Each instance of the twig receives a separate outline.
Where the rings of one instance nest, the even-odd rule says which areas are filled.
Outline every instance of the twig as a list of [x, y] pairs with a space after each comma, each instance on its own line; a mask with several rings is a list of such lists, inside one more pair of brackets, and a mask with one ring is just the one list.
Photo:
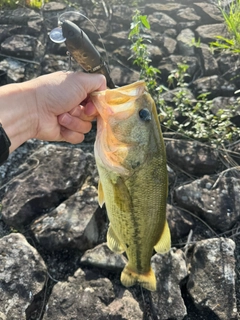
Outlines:
[[1, 56], [5, 57], [10, 58], [24, 62], [30, 63], [33, 64], [40, 65], [40, 63], [35, 61], [25, 59], [16, 57], [14, 56], [7, 55], [0, 53], [0, 57]]
[[193, 230], [191, 229], [188, 235], [186, 244], [185, 245], [183, 249], [184, 249], [184, 254], [186, 257], [188, 249], [191, 243], [192, 238], [193, 234]]
[[214, 189], [218, 183], [220, 179], [221, 179], [224, 174], [232, 170], [237, 170], [235, 169], [239, 170], [240, 168], [240, 166], [235, 166], [237, 167], [232, 167], [225, 170], [220, 173], [218, 178], [213, 185], [211, 189]]

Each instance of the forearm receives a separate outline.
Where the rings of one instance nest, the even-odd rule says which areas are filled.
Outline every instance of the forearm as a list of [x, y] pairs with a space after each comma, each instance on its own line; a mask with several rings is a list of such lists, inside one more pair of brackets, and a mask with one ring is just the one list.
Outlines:
[[[103, 75], [93, 75], [76, 72], [57, 72], [52, 74], [42, 76], [38, 78], [22, 83], [12, 84], [0, 87], [0, 121], [11, 142], [10, 153], [14, 150], [28, 139], [33, 138], [50, 141], [66, 141], [72, 143], [79, 143], [83, 141], [85, 132], [86, 134], [91, 128], [91, 122], [94, 117], [90, 114], [85, 114], [85, 107], [79, 105], [84, 101], [88, 101], [90, 93], [97, 90], [106, 90], [106, 80]], [[90, 112], [95, 112], [90, 107], [86, 109]]]
[[35, 124], [37, 116], [36, 111], [35, 95], [35, 91], [33, 86], [31, 82], [12, 84], [0, 87], [0, 121], [11, 142], [10, 153], [23, 143], [29, 139], [34, 137], [36, 130]]

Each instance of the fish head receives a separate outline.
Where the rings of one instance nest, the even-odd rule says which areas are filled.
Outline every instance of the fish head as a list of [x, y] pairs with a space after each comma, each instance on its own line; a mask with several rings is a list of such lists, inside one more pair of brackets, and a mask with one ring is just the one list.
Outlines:
[[97, 121], [97, 135], [95, 145], [95, 155], [96, 159], [100, 159], [104, 165], [115, 171], [127, 174], [141, 165], [145, 161], [149, 151], [149, 145], [153, 127], [153, 122], [157, 117], [155, 104], [151, 96], [147, 91], [146, 86], [144, 81], [139, 81], [129, 85], [114, 89], [108, 89], [104, 91], [95, 92], [90, 96], [99, 114]]

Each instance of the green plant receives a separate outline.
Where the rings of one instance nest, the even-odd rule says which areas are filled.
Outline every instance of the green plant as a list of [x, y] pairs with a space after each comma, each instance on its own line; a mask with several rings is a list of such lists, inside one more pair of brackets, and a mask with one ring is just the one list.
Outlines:
[[200, 48], [201, 44], [201, 40], [199, 37], [196, 41], [196, 38], [193, 38], [191, 41], [191, 46], [193, 46], [197, 48]]
[[21, 5], [21, 6], [25, 4], [25, 0], [24, 1], [22, 0], [19, 1], [15, 0], [2, 0], [0, 6], [0, 8], [5, 7], [13, 8], [19, 6], [17, 5]]
[[50, 2], [47, 0], [26, 0], [26, 5], [31, 6], [29, 7], [41, 8], [44, 4], [45, 3]]
[[[141, 33], [151, 28], [146, 16], [141, 15], [139, 11], [134, 14], [130, 28], [129, 38], [133, 42], [131, 47], [132, 53], [133, 63], [140, 67], [140, 78], [145, 79], [149, 91], [154, 99], [160, 112], [159, 116], [162, 117], [162, 124], [168, 130], [175, 131], [182, 134], [186, 137], [206, 142], [214, 146], [223, 147], [228, 143], [238, 139], [240, 133], [240, 129], [235, 126], [230, 122], [230, 118], [233, 116], [234, 106], [230, 106], [220, 110], [216, 113], [212, 113], [213, 105], [212, 100], [209, 100], [209, 93], [205, 93], [198, 96], [196, 100], [192, 101], [189, 97], [186, 80], [189, 76], [187, 72], [188, 70], [188, 65], [183, 63], [177, 65], [176, 69], [172, 71], [168, 78], [168, 88], [158, 84], [159, 70], [155, 68], [151, 65], [150, 53], [146, 44], [150, 42]], [[162, 95], [162, 92], [170, 89], [177, 89], [172, 91], [174, 107], [167, 105]]]
[[[236, 107], [234, 106], [228, 106], [224, 109], [220, 109], [215, 113], [213, 113], [213, 102], [209, 98], [210, 92], [199, 95], [196, 101], [191, 101], [188, 96], [187, 84], [184, 80], [187, 74], [186, 73], [188, 66], [184, 64], [179, 64], [177, 69], [172, 71], [168, 79], [170, 84], [176, 83], [176, 88], [180, 89], [174, 93], [173, 101], [175, 105], [175, 108], [163, 105], [162, 107], [165, 112], [165, 116], [163, 123], [168, 129], [172, 129], [190, 138], [202, 141], [207, 142], [217, 147], [224, 147], [226, 143], [230, 143], [238, 139], [240, 133], [240, 129], [232, 124], [230, 120]], [[179, 118], [184, 119], [183, 121], [178, 121]]]
[[21, 6], [28, 6], [34, 8], [41, 8], [44, 4], [45, 3], [49, 2], [49, 0], [1, 0], [0, 7], [0, 8], [5, 7], [13, 9], [14, 8]]
[[228, 7], [222, 7], [221, 1], [219, 1], [219, 8], [224, 19], [230, 37], [228, 38], [220, 35], [216, 37], [216, 41], [215, 42], [211, 42], [210, 44], [213, 49], [228, 50], [234, 53], [240, 53], [240, 0], [233, 0]]
[[131, 48], [132, 54], [130, 58], [134, 59], [133, 63], [139, 67], [140, 71], [140, 79], [144, 79], [146, 81], [149, 92], [155, 96], [156, 96], [157, 84], [157, 80], [159, 73], [160, 75], [160, 70], [156, 68], [151, 65], [150, 53], [148, 49], [147, 43], [152, 43], [142, 32], [151, 28], [146, 15], [141, 15], [139, 10], [136, 10], [135, 14], [132, 19], [132, 22], [130, 26], [129, 38], [132, 42]]

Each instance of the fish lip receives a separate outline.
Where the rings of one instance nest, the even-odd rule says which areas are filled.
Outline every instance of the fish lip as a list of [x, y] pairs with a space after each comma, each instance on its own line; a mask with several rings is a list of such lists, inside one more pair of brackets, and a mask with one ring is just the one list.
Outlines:
[[[145, 91], [146, 87], [146, 84], [144, 80], [140, 80], [131, 84], [125, 85], [121, 87], [117, 87], [112, 89], [107, 88], [109, 89], [99, 91], [95, 91], [90, 94], [90, 96], [94, 96], [103, 95], [107, 92], [106, 91], [116, 92], [116, 91], [123, 94], [123, 95], [136, 96], [139, 94], [135, 95], [126, 94], [126, 90], [127, 92], [129, 88], [134, 87], [144, 88]], [[124, 92], [121, 92], [122, 91]]]
[[134, 101], [143, 94], [146, 90], [146, 85], [145, 81], [141, 80], [131, 84], [121, 87], [113, 89], [108, 89], [100, 91], [91, 92], [90, 96], [92, 99], [92, 101], [100, 115], [104, 118], [103, 112], [107, 112], [108, 115], [118, 114], [126, 112], [131, 115], [134, 109]]

